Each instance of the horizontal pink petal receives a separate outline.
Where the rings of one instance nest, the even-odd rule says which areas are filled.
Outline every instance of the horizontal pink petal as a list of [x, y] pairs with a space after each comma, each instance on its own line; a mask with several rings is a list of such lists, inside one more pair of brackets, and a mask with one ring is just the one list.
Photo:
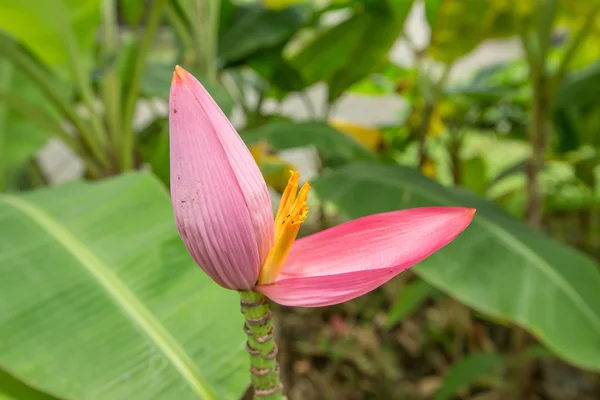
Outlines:
[[170, 136], [171, 192], [176, 221], [181, 236], [188, 250], [196, 262], [219, 284], [230, 289], [247, 289], [253, 286], [258, 276], [259, 270], [273, 243], [273, 217], [270, 199], [265, 182], [258, 167], [244, 143], [209, 94], [194, 77], [178, 66], [173, 79], [170, 96]]
[[293, 246], [288, 260], [274, 283], [270, 285], [257, 286], [256, 290], [261, 292], [274, 301], [283, 305], [312, 307], [336, 304], [353, 299], [378, 287], [409, 267], [413, 266], [450, 242], [468, 226], [474, 215], [474, 209], [457, 207], [426, 207], [378, 214], [351, 221], [299, 240]]

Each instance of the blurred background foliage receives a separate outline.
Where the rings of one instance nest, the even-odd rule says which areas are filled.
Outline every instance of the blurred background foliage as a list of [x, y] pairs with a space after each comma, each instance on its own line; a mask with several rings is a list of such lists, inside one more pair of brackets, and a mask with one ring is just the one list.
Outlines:
[[[434, 205], [476, 206], [476, 220], [456, 241], [375, 292], [346, 304], [322, 309], [278, 309], [282, 372], [291, 399], [596, 399], [600, 397], [600, 98], [600, 3], [596, 1], [542, 0], [364, 0], [263, 0], [0, 0], [0, 399], [239, 399], [247, 391], [247, 363], [236, 295], [220, 289], [195, 267], [176, 234], [168, 197], [168, 95], [173, 67], [178, 63], [195, 74], [237, 126], [276, 197], [285, 186], [290, 167], [307, 172], [314, 187], [310, 219], [301, 234], [318, 231], [351, 218], [394, 209]], [[464, 62], [491, 42], [506, 41], [519, 51], [502, 62], [480, 62], [464, 74]], [[359, 123], [337, 112], [348, 99], [361, 99], [352, 112], [366, 116], [382, 107], [393, 110], [388, 122]], [[420, 38], [410, 32], [408, 19], [426, 29]], [[401, 45], [405, 58], [394, 56]]]

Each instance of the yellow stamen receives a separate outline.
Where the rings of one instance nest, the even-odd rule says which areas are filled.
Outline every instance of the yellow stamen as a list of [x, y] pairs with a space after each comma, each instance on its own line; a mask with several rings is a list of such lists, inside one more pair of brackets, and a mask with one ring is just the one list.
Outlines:
[[284, 192], [277, 214], [275, 222], [275, 243], [273, 247], [270, 251], [260, 272], [258, 280], [258, 284], [267, 284], [273, 282], [281, 270], [288, 256], [301, 224], [306, 218], [308, 214], [308, 209], [306, 202], [310, 185], [306, 182], [296, 196], [298, 186], [299, 174], [291, 170], [292, 175]]
[[299, 177], [300, 177], [299, 173], [294, 171], [290, 170], [291, 175], [285, 190], [282, 196], [278, 209], [275, 220], [275, 239], [276, 241], [280, 233], [283, 221], [290, 212], [293, 205], [296, 197], [298, 186]]

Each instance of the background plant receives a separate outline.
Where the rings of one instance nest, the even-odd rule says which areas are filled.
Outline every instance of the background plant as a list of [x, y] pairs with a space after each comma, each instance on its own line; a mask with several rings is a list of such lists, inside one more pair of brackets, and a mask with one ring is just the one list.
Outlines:
[[[298, 163], [288, 150], [309, 147], [314, 178], [313, 219], [303, 233], [320, 230], [349, 218], [400, 208], [434, 205], [462, 205], [479, 209], [473, 224], [456, 242], [376, 292], [339, 307], [306, 311], [280, 309], [283, 376], [292, 398], [351, 398], [351, 393], [373, 394], [385, 398], [470, 396], [482, 392], [519, 398], [538, 395], [554, 399], [594, 397], [600, 366], [599, 177], [598, 172], [600, 7], [596, 3], [554, 0], [508, 1], [401, 0], [337, 1], [52, 0], [0, 1], [0, 191], [0, 392], [0, 397], [12, 399], [63, 398], [241, 398], [247, 386], [247, 362], [236, 296], [221, 292], [194, 265], [177, 237], [165, 189], [168, 184], [168, 141], [166, 106], [173, 65], [180, 64], [198, 76], [238, 127], [273, 190], [282, 190], [289, 167]], [[393, 122], [365, 127], [339, 117], [338, 111], [352, 95], [372, 104], [404, 100]], [[522, 56], [462, 75], [462, 61], [479, 51], [486, 40], [518, 41]], [[414, 39], [405, 23], [411, 10], [421, 10], [431, 34], [426, 44]], [[400, 40], [408, 49], [408, 60], [394, 60], [392, 49]], [[557, 382], [577, 382], [567, 394]], [[54, 186], [68, 174], [71, 182]]]

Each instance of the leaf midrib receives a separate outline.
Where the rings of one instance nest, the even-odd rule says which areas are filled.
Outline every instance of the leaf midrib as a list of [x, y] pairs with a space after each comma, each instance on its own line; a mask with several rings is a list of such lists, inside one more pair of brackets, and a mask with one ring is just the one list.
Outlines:
[[[496, 226], [486, 219], [487, 218], [475, 218], [473, 222], [485, 225], [491, 231], [496, 232], [497, 236], [506, 243], [515, 247], [517, 251], [521, 252], [525, 258], [529, 259], [533, 265], [537, 268], [551, 280], [555, 282], [573, 302], [579, 306], [583, 313], [589, 319], [591, 324], [600, 332], [600, 318], [593, 311], [586, 302], [568, 282], [549, 267], [543, 258], [513, 237], [511, 233]], [[406, 181], [401, 185], [397, 182], [387, 177], [374, 175], [369, 177], [370, 180], [378, 180], [385, 184], [401, 188], [408, 188], [416, 192], [421, 193], [422, 196], [439, 201], [443, 204], [452, 204], [456, 206], [462, 206], [456, 202], [431, 192], [425, 191], [418, 186]], [[365, 177], [357, 177], [361, 180]]]
[[74, 257], [79, 260], [81, 264], [131, 320], [141, 328], [155, 345], [159, 348], [192, 389], [201, 399], [216, 400], [217, 398], [210, 387], [201, 377], [194, 363], [163, 325], [123, 282], [92, 251], [63, 225], [38, 207], [26, 201], [13, 196], [1, 196], [0, 200], [17, 210], [37, 224], [59, 243]]

